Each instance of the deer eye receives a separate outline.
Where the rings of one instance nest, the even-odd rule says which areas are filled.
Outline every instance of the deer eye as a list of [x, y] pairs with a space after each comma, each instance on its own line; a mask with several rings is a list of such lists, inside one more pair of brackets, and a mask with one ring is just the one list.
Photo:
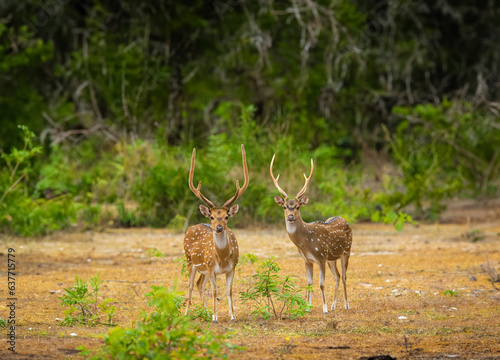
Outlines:
[[226, 215], [225, 220], [228, 220], [229, 216], [227, 216]]
[[213, 220], [215, 218], [212, 216], [210, 216], [210, 219]]
[[283, 209], [286, 209], [286, 206], [283, 206]]

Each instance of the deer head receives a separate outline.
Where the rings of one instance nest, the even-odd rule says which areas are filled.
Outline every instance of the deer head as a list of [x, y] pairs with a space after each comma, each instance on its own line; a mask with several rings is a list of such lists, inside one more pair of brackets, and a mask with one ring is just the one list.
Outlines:
[[221, 233], [227, 229], [227, 223], [228, 219], [236, 214], [239, 208], [239, 205], [232, 205], [243, 193], [246, 189], [249, 181], [245, 150], [243, 144], [241, 146], [245, 181], [243, 187], [240, 189], [238, 179], [236, 182], [236, 192], [234, 196], [225, 202], [223, 206], [219, 208], [212, 202], [202, 194], [200, 190], [201, 186], [201, 180], [199, 183], [197, 188], [194, 187], [193, 182], [194, 169], [196, 149], [193, 149], [189, 179], [189, 186], [191, 190], [198, 198], [204, 202], [207, 206], [201, 205], [199, 207], [200, 211], [203, 215], [211, 220], [211, 229], [216, 233]]
[[295, 197], [296, 198], [291, 199], [287, 196], [286, 192], [280, 187], [278, 183], [279, 175], [275, 178], [272, 170], [273, 164], [275, 157], [274, 153], [271, 163], [270, 168], [270, 174], [275, 186], [284, 198], [277, 196], [274, 197], [275, 201], [278, 205], [282, 206], [284, 210], [285, 220], [290, 223], [294, 223], [296, 220], [301, 219], [300, 210], [299, 212], [300, 207], [306, 205], [308, 202], [308, 197], [304, 195], [307, 189], [308, 185], [313, 173], [313, 161], [311, 158], [311, 172], [308, 178], [304, 173], [305, 183], [303, 187]]

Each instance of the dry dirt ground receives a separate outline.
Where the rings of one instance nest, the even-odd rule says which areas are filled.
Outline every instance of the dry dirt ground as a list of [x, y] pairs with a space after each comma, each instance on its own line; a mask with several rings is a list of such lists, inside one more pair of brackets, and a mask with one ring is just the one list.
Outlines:
[[[500, 358], [500, 289], [500, 283], [492, 283], [487, 270], [500, 271], [500, 217], [496, 206], [480, 217], [477, 210], [463, 205], [462, 210], [451, 207], [444, 217], [446, 223], [405, 227], [404, 231], [397, 233], [392, 226], [372, 224], [357, 224], [353, 226], [354, 238], [348, 273], [348, 290], [351, 310], [343, 310], [343, 300], [337, 310], [323, 316], [317, 282], [319, 270], [315, 267], [313, 311], [302, 318], [293, 320], [265, 320], [252, 318], [250, 305], [242, 304], [238, 295], [247, 288], [253, 270], [250, 264], [242, 265], [234, 283], [236, 323], [229, 322], [226, 297], [219, 302], [219, 324], [209, 324], [214, 332], [234, 331], [233, 343], [247, 348], [229, 355], [230, 359], [354, 359], [379, 355], [389, 355], [398, 359], [487, 359]], [[57, 319], [65, 316], [59, 300], [63, 288], [73, 285], [76, 275], [84, 279], [99, 273], [103, 280], [102, 297], [117, 299], [116, 321], [122, 326], [131, 326], [141, 311], [148, 309], [144, 296], [153, 284], [171, 286], [177, 280], [179, 290], [186, 291], [188, 284], [175, 260], [183, 257], [183, 235], [159, 229], [112, 229], [97, 233], [60, 233], [37, 239], [3, 238], [0, 242], [1, 281], [0, 286], [0, 318], [7, 319], [9, 310], [6, 306], [7, 290], [7, 248], [16, 249], [16, 355], [8, 351], [6, 329], [1, 329], [0, 359], [65, 359], [78, 357], [76, 347], [84, 344], [89, 348], [96, 348], [103, 344], [102, 335], [108, 332], [108, 327], [62, 326]], [[305, 268], [297, 250], [287, 237], [283, 227], [235, 230], [240, 246], [240, 254], [253, 253], [260, 258], [276, 256], [284, 274], [297, 274], [299, 286], [305, 285]], [[334, 280], [331, 273], [327, 273], [326, 284], [328, 303], [332, 301]], [[224, 277], [219, 277], [219, 289], [225, 293]], [[157, 249], [166, 255], [156, 258], [150, 249]], [[194, 292], [194, 303], [200, 302], [198, 294]]]

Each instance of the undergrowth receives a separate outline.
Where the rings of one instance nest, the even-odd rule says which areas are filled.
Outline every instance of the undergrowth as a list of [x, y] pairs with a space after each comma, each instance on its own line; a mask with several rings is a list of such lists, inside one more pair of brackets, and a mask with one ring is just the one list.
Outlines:
[[102, 325], [115, 326], [113, 322], [116, 310], [116, 307], [111, 304], [117, 300], [107, 298], [101, 301], [99, 290], [103, 281], [99, 279], [99, 272], [95, 277], [90, 276], [88, 281], [84, 281], [75, 275], [75, 283], [70, 287], [64, 289], [65, 293], [61, 298], [61, 306], [66, 307], [65, 316], [61, 323], [63, 325], [75, 325], [79, 324], [91, 326], [100, 324]]
[[146, 294], [149, 306], [154, 308], [151, 313], [143, 313], [135, 326], [131, 328], [117, 327], [104, 336], [105, 344], [99, 351], [93, 352], [83, 346], [79, 348], [81, 357], [94, 360], [106, 358], [113, 359], [207, 359], [228, 359], [228, 353], [238, 348], [226, 340], [230, 335], [216, 334], [209, 330], [209, 326], [202, 328], [189, 317], [181, 315], [180, 308], [183, 298], [164, 287], [158, 286], [152, 286], [152, 291]]
[[[229, 132], [214, 132], [198, 143], [187, 140], [171, 146], [162, 139], [108, 142], [92, 135], [70, 147], [59, 145], [44, 147], [35, 144], [35, 134], [23, 125], [19, 127], [24, 140], [22, 148], [12, 148], [9, 153], [1, 153], [0, 176], [0, 231], [27, 236], [45, 234], [79, 224], [86, 229], [97, 229], [108, 226], [141, 226], [166, 227], [182, 232], [189, 224], [203, 221], [202, 216], [196, 209], [199, 204], [186, 184], [189, 171], [190, 156], [193, 146], [198, 149], [196, 181], [202, 181], [204, 191], [216, 203], [221, 203], [233, 195], [235, 181], [242, 179], [240, 144], [245, 144], [250, 175], [250, 185], [240, 200], [240, 214], [234, 221], [234, 227], [255, 223], [279, 223], [283, 218], [275, 206], [273, 198], [277, 192], [269, 176], [269, 161], [276, 153], [276, 171], [282, 174], [282, 185], [287, 192], [292, 194], [303, 186], [302, 172], [309, 172], [310, 159], [314, 159], [314, 174], [308, 190], [310, 205], [304, 208], [305, 221], [321, 220], [333, 216], [342, 216], [350, 222], [370, 220], [394, 225], [400, 231], [406, 223], [415, 224], [415, 220], [436, 220], [445, 207], [445, 200], [461, 195], [496, 194], [500, 157], [494, 145], [498, 142], [498, 133], [488, 131], [492, 118], [479, 112], [477, 126], [469, 128], [468, 123], [475, 110], [466, 104], [455, 104], [444, 100], [441, 104], [410, 107], [394, 107], [392, 115], [400, 124], [393, 130], [384, 127], [387, 152], [396, 166], [394, 176], [386, 174], [375, 175], [366, 170], [373, 165], [350, 162], [351, 152], [334, 141], [313, 146], [300, 141], [297, 133], [281, 133], [274, 124], [261, 125], [254, 120], [255, 107], [222, 102], [215, 111], [223, 118], [239, 117]], [[478, 148], [481, 139], [488, 141]]]

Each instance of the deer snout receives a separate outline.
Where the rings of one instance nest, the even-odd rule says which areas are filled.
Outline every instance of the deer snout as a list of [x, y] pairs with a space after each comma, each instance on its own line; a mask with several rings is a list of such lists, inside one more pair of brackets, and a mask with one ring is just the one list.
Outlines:
[[291, 213], [289, 216], [288, 214], [287, 220], [291, 222], [295, 221], [294, 220], [294, 217]]
[[217, 225], [215, 230], [218, 234], [219, 233], [223, 231], [223, 229], [222, 225], [218, 224], [220, 225]]

